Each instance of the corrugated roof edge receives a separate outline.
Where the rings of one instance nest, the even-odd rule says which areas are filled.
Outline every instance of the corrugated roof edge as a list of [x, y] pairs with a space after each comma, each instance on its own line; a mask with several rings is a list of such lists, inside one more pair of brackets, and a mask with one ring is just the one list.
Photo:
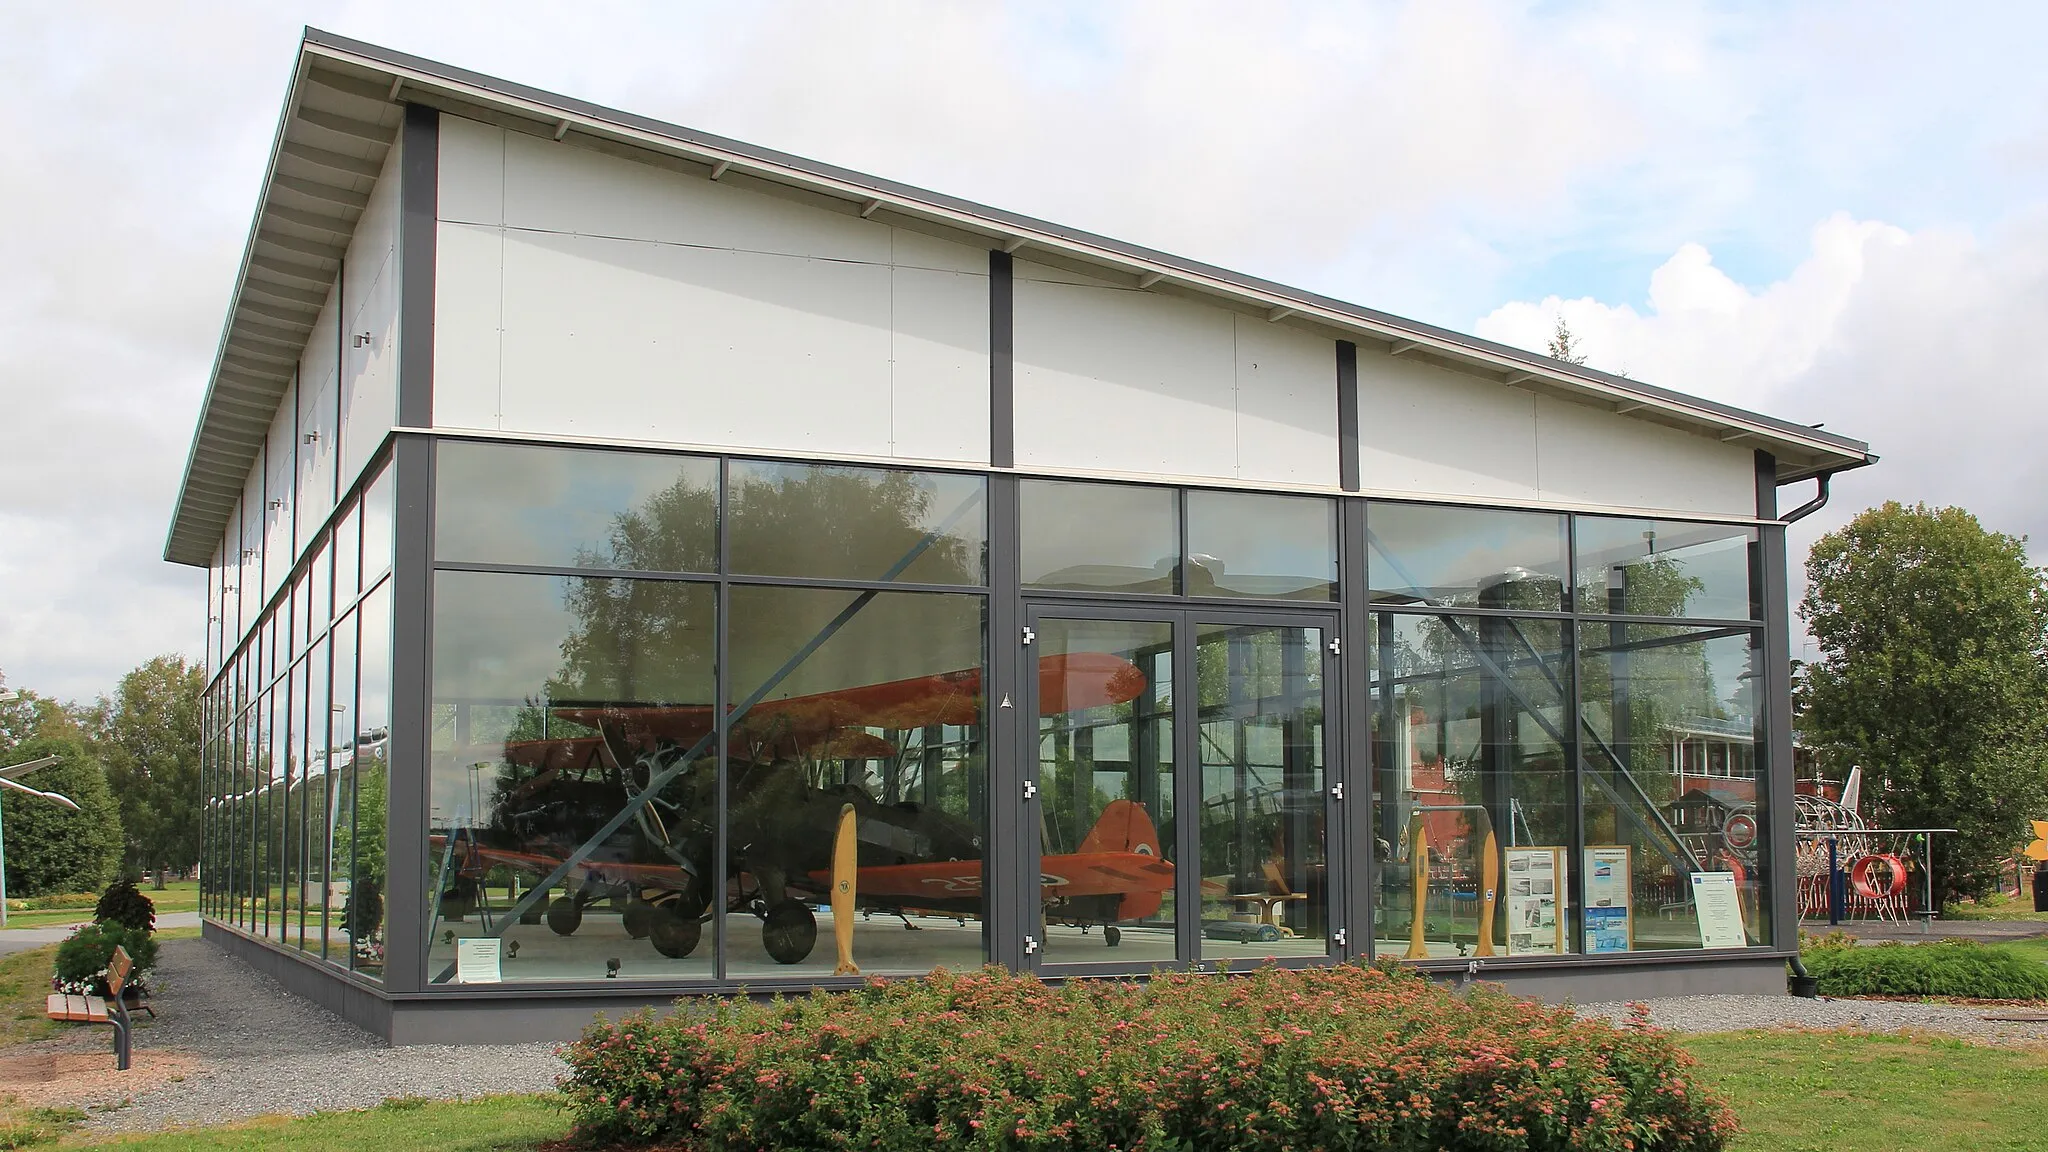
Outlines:
[[[1876, 459], [1863, 441], [1623, 377], [1186, 258], [876, 176], [569, 97], [307, 27], [262, 186], [266, 189], [275, 177], [278, 149], [295, 103], [294, 96], [311, 46], [354, 58], [368, 66], [401, 69], [430, 78], [709, 151], [729, 154], [764, 166], [920, 204], [982, 222], [994, 233], [1031, 233], [1095, 249], [1103, 255], [1218, 283], [1283, 307], [1307, 308], [1364, 326], [1383, 339], [1415, 339], [1486, 357], [1548, 380], [1685, 410], [1706, 418], [1739, 424], [1851, 458], [1838, 466], [1812, 468], [1786, 477], [1786, 482], [1867, 465]], [[189, 455], [164, 558], [178, 562], [175, 557], [177, 525], [195, 460]], [[219, 370], [218, 354], [193, 449], [214, 396]], [[254, 219], [237, 282], [236, 300], [255, 240]], [[255, 219], [260, 219], [264, 199], [259, 197]]]

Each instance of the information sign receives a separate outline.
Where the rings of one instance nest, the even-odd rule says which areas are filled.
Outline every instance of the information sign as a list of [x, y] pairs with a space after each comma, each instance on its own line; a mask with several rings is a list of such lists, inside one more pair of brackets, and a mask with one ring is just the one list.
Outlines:
[[460, 983], [501, 983], [502, 941], [494, 936], [458, 939], [456, 955], [456, 980]]
[[1589, 846], [1585, 853], [1585, 932], [1584, 951], [1589, 954], [1631, 951], [1633, 943], [1631, 855], [1628, 846]]
[[1702, 948], [1742, 948], [1748, 944], [1735, 877], [1732, 872], [1695, 872], [1690, 876]]
[[1505, 850], [1506, 878], [1504, 895], [1507, 919], [1507, 950], [1509, 954], [1560, 954], [1565, 951], [1566, 929], [1558, 908], [1567, 886], [1566, 849], [1557, 847], [1512, 847]]

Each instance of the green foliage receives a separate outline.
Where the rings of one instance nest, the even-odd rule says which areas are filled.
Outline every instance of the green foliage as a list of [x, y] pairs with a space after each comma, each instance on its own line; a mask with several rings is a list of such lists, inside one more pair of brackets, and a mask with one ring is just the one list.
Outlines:
[[110, 885], [96, 904], [95, 919], [101, 922], [110, 922], [146, 934], [153, 933], [155, 926], [155, 910], [153, 902], [139, 890], [132, 880], [123, 878]]
[[2028, 820], [2048, 817], [2048, 580], [2028, 563], [2024, 540], [1988, 531], [1966, 510], [1886, 503], [1815, 543], [1806, 565], [1810, 585], [1799, 609], [1823, 656], [1801, 677], [1802, 730], [1839, 773], [1860, 764], [1876, 821], [1895, 827], [1953, 827], [1960, 834], [1937, 837], [1935, 865], [1946, 898], [1981, 895], [1995, 887], [1997, 870], [2026, 836]]
[[200, 792], [201, 697], [205, 679], [203, 667], [174, 654], [156, 657], [123, 676], [112, 698], [101, 697], [84, 720], [95, 751], [105, 765], [109, 785], [119, 802], [127, 861], [138, 870], [188, 869], [197, 862]]
[[53, 726], [47, 735], [35, 736], [7, 750], [1, 759], [13, 764], [57, 754], [59, 762], [35, 772], [28, 780], [38, 789], [65, 795], [80, 807], [76, 813], [49, 801], [10, 790], [0, 793], [0, 837], [4, 837], [6, 877], [10, 893], [31, 896], [101, 888], [117, 874], [121, 855], [122, 835], [117, 803], [108, 788], [104, 771], [77, 732]]
[[1349, 965], [1309, 971], [1267, 967], [1242, 978], [1160, 973], [1147, 982], [1070, 981], [1056, 988], [990, 969], [764, 1003], [742, 999], [659, 1019], [646, 1011], [616, 1024], [600, 1021], [564, 1053], [572, 1072], [563, 1087], [582, 1139], [694, 1150], [813, 1149], [1364, 1148], [1399, 1150], [1717, 1150], [1725, 1147], [1734, 1123], [1722, 1102], [1692, 1086], [1693, 1063], [1658, 1032], [1591, 1022], [1484, 987], [1462, 997], [1414, 973]]
[[116, 947], [124, 947], [133, 962], [136, 975], [130, 982], [140, 983], [139, 975], [154, 967], [157, 956], [158, 943], [149, 933], [129, 929], [113, 923], [94, 923], [80, 928], [69, 938], [60, 944], [56, 955], [55, 970], [59, 985], [65, 990], [103, 996], [107, 994], [105, 976]]
[[2048, 999], [2048, 965], [2010, 951], [1963, 939], [1914, 944], [1891, 942], [1865, 947], [1831, 936], [1809, 944], [1801, 955], [1809, 973], [1819, 979], [1818, 991], [1825, 996], [1935, 996], [1974, 999], [2019, 1000]]

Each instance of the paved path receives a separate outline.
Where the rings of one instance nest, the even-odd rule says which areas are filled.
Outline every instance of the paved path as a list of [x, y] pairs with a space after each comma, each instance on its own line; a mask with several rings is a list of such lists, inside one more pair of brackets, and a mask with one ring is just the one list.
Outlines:
[[1990, 943], [2048, 936], [2048, 921], [2018, 920], [1935, 920], [1929, 926], [1916, 919], [1905, 923], [1882, 921], [1851, 921], [1830, 927], [1825, 920], [1804, 922], [1801, 926], [1810, 935], [1824, 935], [1838, 930], [1862, 941], [1898, 940], [1908, 942], [1960, 938]]
[[398, 1096], [449, 1098], [551, 1090], [564, 1068], [551, 1042], [516, 1045], [392, 1047], [311, 1002], [290, 995], [276, 983], [204, 940], [173, 940], [162, 944], [152, 1000], [159, 1018], [137, 1030], [138, 1049], [189, 1053], [201, 1063], [181, 1080], [133, 1093], [133, 1106], [95, 1114], [88, 1127], [95, 1131], [131, 1131], [181, 1124], [210, 1124], [267, 1114], [367, 1108]]
[[[69, 937], [78, 925], [91, 921], [91, 910], [81, 910], [79, 920], [68, 923], [29, 928], [10, 928], [0, 932], [0, 957], [61, 941]], [[156, 918], [156, 926], [158, 931], [174, 928], [198, 927], [201, 921], [197, 912], [164, 913]]]

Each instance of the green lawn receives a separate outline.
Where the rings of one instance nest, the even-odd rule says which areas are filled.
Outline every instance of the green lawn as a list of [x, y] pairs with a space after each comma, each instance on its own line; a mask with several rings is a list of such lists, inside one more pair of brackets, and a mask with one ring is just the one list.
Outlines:
[[1985, 1047], [1948, 1039], [1838, 1033], [1746, 1032], [1687, 1037], [1682, 1043], [1705, 1064], [1705, 1080], [1732, 1102], [1744, 1130], [1733, 1146], [1735, 1152], [1900, 1152], [1937, 1148], [1945, 1152], [2016, 1152], [2048, 1146], [2048, 1054], [2037, 1050]]
[[[93, 918], [94, 910], [92, 906], [71, 908], [15, 911], [7, 912], [7, 929], [41, 927], [87, 922]], [[197, 911], [199, 898], [197, 881], [171, 882], [164, 891], [157, 891], [146, 882], [140, 888], [151, 900], [158, 914]]]
[[64, 1144], [168, 1152], [222, 1149], [290, 1149], [294, 1152], [350, 1152], [365, 1148], [430, 1148], [440, 1152], [475, 1152], [530, 1149], [568, 1134], [568, 1117], [546, 1096], [501, 1096], [461, 1102], [393, 1101], [366, 1111], [327, 1113], [301, 1118], [266, 1118], [243, 1123], [181, 1132], [88, 1141], [75, 1135]]

